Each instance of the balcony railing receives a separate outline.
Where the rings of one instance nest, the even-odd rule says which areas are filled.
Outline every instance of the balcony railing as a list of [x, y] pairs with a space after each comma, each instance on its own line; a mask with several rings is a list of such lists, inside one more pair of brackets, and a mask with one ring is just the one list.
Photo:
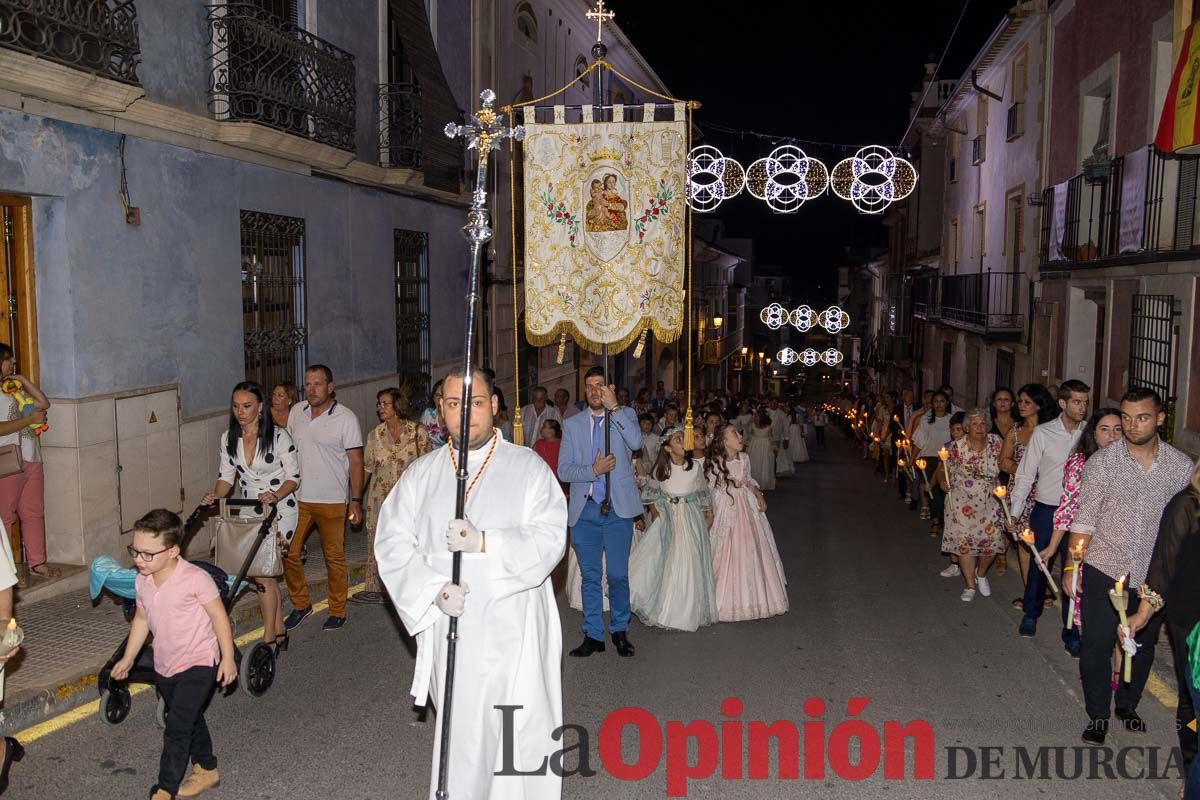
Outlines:
[[140, 60], [137, 12], [133, 0], [0, 0], [0, 47], [22, 52], [73, 68], [131, 85], [140, 85], [137, 70]]
[[1002, 335], [1021, 335], [1024, 331], [1026, 318], [1021, 304], [1022, 288], [1027, 280], [1022, 272], [986, 272], [941, 277], [939, 289], [939, 319], [946, 324], [985, 334]]
[[740, 354], [743, 343], [742, 331], [738, 330], [719, 339], [710, 340], [703, 343], [702, 363], [707, 366], [714, 366], [736, 354]]
[[356, 101], [354, 56], [294, 25], [246, 3], [232, 3], [207, 7], [212, 63], [209, 87], [209, 107], [217, 119], [253, 122], [351, 152], [355, 151], [355, 113]]
[[416, 82], [379, 84], [379, 137], [380, 165], [387, 168], [422, 169], [422, 115], [420, 86]]
[[1197, 238], [1197, 186], [1200, 173], [1200, 156], [1175, 157], [1148, 146], [1144, 152], [1112, 159], [1107, 168], [1095, 171], [1091, 176], [1077, 175], [1065, 184], [1047, 188], [1043, 193], [1039, 260], [1043, 271], [1194, 258], [1200, 243]]
[[913, 279], [911, 299], [914, 318], [928, 321], [936, 311], [937, 295], [937, 276], [924, 276]]

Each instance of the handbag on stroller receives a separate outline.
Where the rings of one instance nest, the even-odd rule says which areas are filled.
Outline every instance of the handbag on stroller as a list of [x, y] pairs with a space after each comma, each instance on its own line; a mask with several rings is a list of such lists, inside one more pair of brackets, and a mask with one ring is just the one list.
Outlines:
[[216, 566], [228, 573], [237, 574], [246, 563], [247, 557], [253, 552], [253, 558], [244, 574], [254, 577], [277, 577], [283, 574], [283, 559], [278, 544], [273, 537], [255, 552], [260, 527], [272, 512], [269, 507], [257, 506], [232, 505], [221, 499], [218, 503], [218, 514], [214, 522], [215, 528], [214, 541]]

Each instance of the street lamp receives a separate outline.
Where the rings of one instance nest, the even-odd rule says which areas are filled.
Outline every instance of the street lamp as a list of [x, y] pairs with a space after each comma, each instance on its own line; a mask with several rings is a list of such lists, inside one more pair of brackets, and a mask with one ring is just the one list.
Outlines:
[[719, 330], [723, 323], [723, 317], [719, 315], [714, 315], [712, 322], [714, 330]]

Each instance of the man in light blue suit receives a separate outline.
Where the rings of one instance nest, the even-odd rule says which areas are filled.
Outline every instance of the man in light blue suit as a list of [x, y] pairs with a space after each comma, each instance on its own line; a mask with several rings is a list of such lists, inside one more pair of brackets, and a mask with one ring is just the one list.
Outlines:
[[[605, 650], [604, 633], [602, 571], [607, 568], [611, 639], [620, 657], [634, 656], [634, 649], [626, 634], [630, 617], [628, 563], [634, 520], [644, 512], [632, 465], [632, 452], [642, 447], [643, 439], [636, 414], [632, 408], [619, 406], [613, 385], [606, 385], [604, 369], [595, 366], [585, 374], [586, 411], [563, 421], [563, 440], [558, 463], [559, 479], [570, 484], [569, 520], [571, 540], [581, 567], [584, 642], [568, 654], [582, 658]], [[610, 426], [610, 454], [606, 456], [604, 429], [607, 411]]]

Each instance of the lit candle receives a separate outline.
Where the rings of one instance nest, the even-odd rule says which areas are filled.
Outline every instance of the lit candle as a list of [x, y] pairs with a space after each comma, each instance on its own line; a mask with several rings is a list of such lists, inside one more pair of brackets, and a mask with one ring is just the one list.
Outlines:
[[949, 452], [944, 446], [938, 450], [938, 455], [939, 459], [943, 462], [947, 461], [949, 457]]
[[1067, 630], [1073, 628], [1078, 594], [1081, 568], [1083, 556], [1082, 546], [1082, 542], [1076, 542], [1075, 546], [1071, 548], [1071, 560], [1074, 568], [1072, 571], [1072, 588], [1074, 597], [1070, 600], [1066, 625]]
[[994, 487], [993, 494], [999, 501], [1007, 523], [1011, 528], [1012, 523], [1010, 509], [1007, 500], [1007, 488], [1003, 485], [998, 485]]
[[1019, 539], [1027, 545], [1039, 569], [1045, 577], [1050, 587], [1054, 594], [1059, 594], [1059, 590], [1051, 575], [1047, 566], [1035, 544], [1035, 538], [1033, 533], [1028, 527], [1021, 532]]
[[[1128, 597], [1124, 590], [1123, 582], [1129, 576], [1127, 574], [1115, 582], [1114, 589], [1109, 594], [1111, 602], [1118, 614], [1121, 628], [1128, 630], [1127, 610], [1128, 604]], [[1132, 655], [1128, 650], [1124, 650], [1123, 680], [1127, 683], [1131, 682]]]

